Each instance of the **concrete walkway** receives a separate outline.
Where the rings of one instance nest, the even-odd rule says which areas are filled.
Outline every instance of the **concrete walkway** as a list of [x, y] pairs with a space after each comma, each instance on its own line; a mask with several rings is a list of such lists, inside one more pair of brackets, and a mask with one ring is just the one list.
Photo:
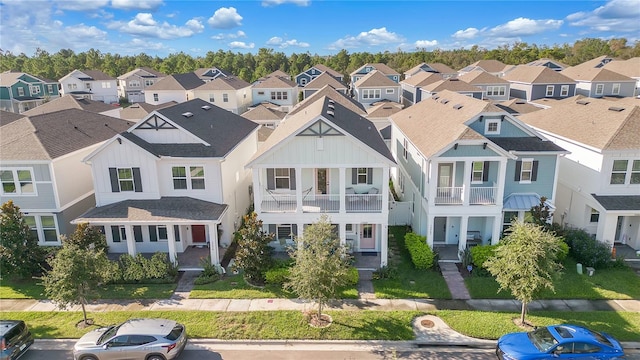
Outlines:
[[441, 270], [444, 279], [451, 293], [452, 299], [467, 300], [472, 299], [467, 289], [463, 279], [458, 269], [456, 264], [451, 262], [444, 262], [440, 261], [438, 264]]

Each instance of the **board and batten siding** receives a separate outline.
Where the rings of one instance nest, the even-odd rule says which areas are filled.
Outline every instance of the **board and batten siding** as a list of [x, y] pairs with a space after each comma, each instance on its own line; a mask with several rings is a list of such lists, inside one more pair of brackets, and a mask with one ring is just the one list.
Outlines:
[[[552, 199], [555, 176], [556, 163], [558, 156], [554, 155], [521, 155], [518, 160], [508, 160], [505, 174], [506, 178], [504, 195], [507, 196], [514, 193], [533, 193]], [[521, 161], [523, 158], [530, 158], [538, 162], [537, 169], [537, 176], [536, 180], [529, 183], [521, 183], [515, 180], [516, 168], [517, 161]]]

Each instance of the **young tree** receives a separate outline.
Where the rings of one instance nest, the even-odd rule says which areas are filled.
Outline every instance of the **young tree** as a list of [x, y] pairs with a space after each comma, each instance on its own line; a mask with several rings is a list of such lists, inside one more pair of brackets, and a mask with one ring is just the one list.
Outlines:
[[290, 255], [296, 261], [290, 271], [289, 281], [284, 286], [294, 291], [301, 298], [315, 301], [318, 305], [317, 320], [321, 321], [322, 309], [331, 299], [335, 299], [338, 289], [347, 284], [347, 276], [350, 265], [350, 257], [345, 246], [340, 243], [327, 216], [323, 215], [317, 223], [311, 225], [304, 230], [303, 238], [296, 238], [296, 246], [290, 250]]
[[235, 256], [235, 267], [244, 271], [245, 278], [252, 283], [259, 284], [264, 282], [264, 274], [268, 269], [271, 263], [272, 248], [268, 245], [273, 239], [273, 234], [268, 234], [262, 230], [262, 221], [258, 220], [256, 212], [252, 212], [244, 216], [244, 224], [238, 231], [236, 236], [238, 245]]
[[548, 198], [544, 197], [544, 196], [540, 198], [540, 203], [532, 207], [531, 210], [532, 218], [535, 223], [543, 227], [548, 228], [549, 226], [549, 221], [551, 220], [552, 212], [550, 206], [546, 202]]
[[38, 270], [41, 263], [44, 259], [44, 253], [41, 247], [38, 245], [37, 240], [32, 234], [30, 228], [27, 224], [18, 206], [14, 205], [13, 201], [10, 200], [0, 206], [0, 267], [3, 277], [8, 276], [28, 277]]
[[70, 237], [63, 238], [63, 242], [76, 245], [82, 249], [89, 250], [93, 250], [97, 252], [103, 251], [106, 253], [108, 249], [105, 235], [101, 233], [99, 229], [86, 223], [82, 223], [77, 225], [75, 232]]
[[554, 291], [553, 278], [563, 267], [556, 258], [562, 240], [540, 226], [532, 223], [515, 222], [511, 225], [510, 232], [502, 241], [502, 245], [496, 248], [495, 255], [485, 262], [485, 267], [496, 279], [500, 286], [499, 291], [506, 290], [510, 291], [514, 297], [522, 302], [522, 307], [520, 320], [521, 324], [525, 323], [527, 306], [542, 289], [547, 288]]

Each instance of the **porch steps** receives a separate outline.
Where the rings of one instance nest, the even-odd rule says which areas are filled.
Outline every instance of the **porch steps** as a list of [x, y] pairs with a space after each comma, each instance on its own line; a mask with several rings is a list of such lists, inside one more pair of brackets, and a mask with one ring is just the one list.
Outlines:
[[439, 261], [439, 265], [443, 276], [451, 293], [452, 299], [457, 300], [467, 300], [471, 299], [470, 295], [462, 277], [455, 263]]
[[373, 271], [371, 270], [366, 270], [358, 269], [359, 276], [359, 280], [357, 286], [358, 293], [359, 299], [376, 299], [372, 281], [372, 277]]

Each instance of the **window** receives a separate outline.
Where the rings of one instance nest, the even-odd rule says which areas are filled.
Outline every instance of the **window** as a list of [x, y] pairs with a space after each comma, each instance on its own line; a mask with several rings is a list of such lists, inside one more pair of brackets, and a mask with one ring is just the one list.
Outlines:
[[24, 88], [20, 87], [18, 89], [17, 87], [18, 95], [19, 96], [24, 96], [25, 92], [24, 93]]
[[101, 86], [103, 89], [107, 88], [111, 88], [111, 83], [109, 82], [103, 82], [102, 81]]
[[30, 169], [6, 169], [0, 171], [0, 181], [2, 184], [2, 194], [27, 195], [32, 195], [36, 194], [33, 174]]
[[381, 97], [381, 90], [379, 89], [363, 89], [362, 92], [362, 98], [365, 99], [380, 99]]
[[209, 97], [209, 102], [213, 103], [215, 102], [214, 95], [215, 94], [210, 94]]
[[276, 168], [275, 171], [275, 188], [278, 189], [290, 189], [290, 169], [288, 168]]
[[612, 170], [611, 176], [610, 183], [615, 185], [620, 184], [625, 184], [626, 174], [628, 164], [628, 160], [614, 160]]
[[228, 94], [224, 93], [223, 96], [223, 102], [225, 102], [225, 103], [229, 101], [229, 99]]
[[408, 141], [409, 140], [405, 139], [403, 141], [403, 157], [406, 161], [408, 157], [408, 145], [409, 147]]
[[614, 83], [612, 86], [612, 94], [614, 95], [618, 95], [620, 92], [620, 83]]
[[77, 88], [77, 84], [75, 83], [71, 83], [67, 84], [68, 89], [71, 90], [76, 90]]
[[257, 94], [260, 95], [264, 95], [264, 91], [258, 91]]
[[[154, 225], [150, 225], [149, 228], [149, 234], [150, 242], [157, 242], [158, 240], [163, 241], [168, 241], [168, 233], [167, 226], [163, 225], [156, 226]], [[174, 229], [174, 234], [175, 232], [175, 227]]]
[[388, 94], [392, 94], [396, 91], [393, 89], [386, 89], [385, 93]]
[[154, 102], [158, 102], [159, 100], [159, 95], [156, 93], [154, 93], [153, 96], [153, 100]]
[[634, 160], [632, 166], [630, 183], [633, 184], [640, 184], [640, 160]]
[[597, 223], [599, 220], [599, 212], [595, 209], [591, 208], [590, 213], [590, 222], [593, 223]]
[[533, 172], [533, 160], [531, 159], [523, 159], [521, 165], [520, 178], [520, 182], [531, 182], [533, 178], [532, 174]]
[[354, 231], [353, 224], [345, 224], [345, 229], [346, 233], [353, 233]]
[[58, 244], [59, 242], [56, 223], [55, 219], [53, 215], [42, 215], [40, 216], [24, 216], [25, 222], [29, 228], [32, 235], [40, 244], [51, 244], [53, 243]]
[[41, 216], [40, 218], [45, 242], [57, 242], [58, 240], [57, 232], [56, 227], [55, 220], [53, 216]]
[[371, 224], [363, 224], [362, 229], [362, 233], [361, 237], [364, 238], [373, 238], [373, 225]]
[[499, 134], [500, 132], [500, 126], [501, 122], [498, 120], [486, 120], [485, 127], [485, 134], [489, 135], [494, 134]]
[[91, 83], [87, 82], [86, 84], [85, 82], [85, 89], [89, 89], [90, 91], [91, 87]]
[[307, 84], [307, 79], [305, 78], [301, 78], [300, 81], [300, 85], [304, 86], [305, 85]]
[[288, 93], [283, 91], [272, 91], [271, 94], [271, 99], [274, 100], [287, 100], [288, 98]]
[[145, 79], [145, 86], [150, 86], [154, 84], [154, 80], [150, 79]]
[[134, 191], [134, 185], [133, 172], [131, 168], [117, 168], [117, 177], [120, 191]]
[[[179, 166], [172, 167], [172, 168], [173, 185], [175, 190], [185, 189], [189, 189], [196, 190], [205, 189], [204, 166], [191, 166], [189, 167]], [[189, 170], [187, 173], [187, 169]]]
[[35, 216], [24, 216], [25, 223], [29, 226], [30, 231], [34, 239], [39, 239], [37, 225]]
[[569, 85], [562, 85], [561, 88], [561, 96], [564, 97], [568, 96], [569, 92]]
[[487, 95], [490, 96], [504, 96], [506, 91], [506, 87], [504, 86], [488, 86], [487, 89]]
[[472, 163], [472, 183], [482, 183], [483, 181], [484, 166], [484, 162], [482, 161], [476, 161]]
[[358, 168], [357, 171], [357, 184], [367, 184], [368, 174], [368, 169], [366, 168]]
[[140, 87], [140, 81], [138, 80], [130, 80], [129, 83], [129, 87]]
[[50, 84], [48, 85], [47, 86], [47, 91], [50, 95], [51, 94], [54, 92], [53, 87], [54, 86]]
[[597, 95], [603, 95], [604, 91], [604, 84], [596, 84], [596, 88], [595, 93]]
[[554, 95], [554, 85], [547, 85], [546, 90], [546, 97], [550, 97]]
[[30, 91], [31, 95], [35, 95], [40, 94], [40, 87], [38, 86], [30, 86]]

